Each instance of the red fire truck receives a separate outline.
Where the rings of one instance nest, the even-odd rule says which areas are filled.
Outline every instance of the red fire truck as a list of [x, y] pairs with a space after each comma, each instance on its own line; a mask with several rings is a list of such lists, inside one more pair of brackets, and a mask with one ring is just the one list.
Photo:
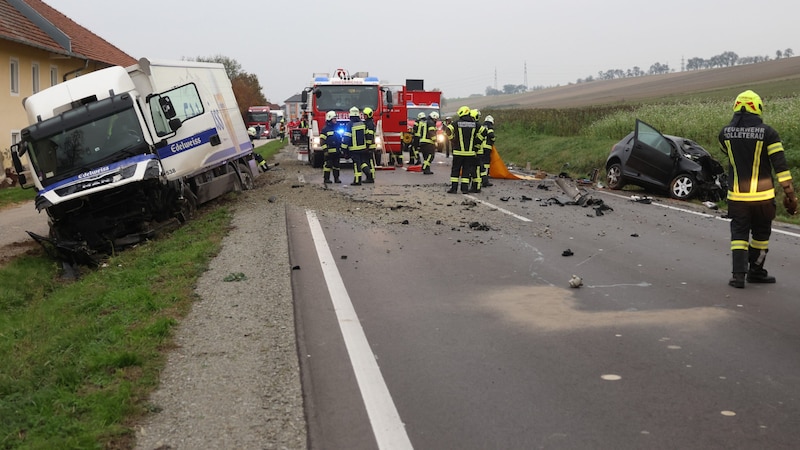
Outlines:
[[326, 73], [314, 73], [312, 84], [301, 92], [301, 108], [306, 112], [309, 121], [308, 138], [309, 142], [308, 159], [313, 167], [322, 167], [324, 160], [324, 155], [320, 146], [319, 133], [325, 125], [325, 116], [328, 111], [336, 111], [337, 119], [343, 131], [349, 119], [349, 109], [355, 106], [362, 110], [366, 107], [370, 107], [373, 111], [373, 118], [376, 128], [375, 136], [377, 149], [376, 161], [381, 165], [384, 148], [384, 135], [383, 124], [389, 111], [393, 108], [391, 91], [380, 84], [379, 79], [364, 72], [357, 72], [352, 75], [344, 69], [337, 69], [333, 75]]
[[[392, 86], [392, 91], [395, 102], [391, 110], [384, 120], [383, 127], [386, 151], [395, 154], [394, 160], [401, 161], [403, 157], [402, 152], [411, 142], [413, 128], [419, 112], [423, 112], [428, 116], [432, 111], [440, 112], [441, 91], [424, 91], [424, 80], [414, 80], [408, 79], [405, 85]], [[437, 148], [444, 144], [444, 135], [440, 132], [437, 141]], [[437, 122], [437, 128], [441, 131], [441, 122]]]
[[260, 127], [261, 135], [257, 138], [265, 139], [270, 137], [270, 125], [271, 121], [270, 108], [269, 106], [250, 106], [248, 109], [247, 116], [245, 120], [245, 124], [248, 128], [253, 127], [257, 128]]

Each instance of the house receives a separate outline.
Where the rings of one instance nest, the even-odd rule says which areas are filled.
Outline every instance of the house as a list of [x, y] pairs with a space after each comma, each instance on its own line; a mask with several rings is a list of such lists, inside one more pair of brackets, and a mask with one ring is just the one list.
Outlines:
[[285, 100], [284, 109], [284, 114], [288, 121], [301, 117], [303, 114], [301, 98], [301, 94], [295, 94], [295, 95]]
[[136, 59], [122, 51], [40, 0], [0, 0], [0, 167], [0, 179], [4, 178], [5, 169], [11, 167], [10, 146], [18, 142], [21, 130], [29, 124], [22, 103], [24, 98], [53, 85], [86, 73], [115, 65], [128, 66], [136, 63]]

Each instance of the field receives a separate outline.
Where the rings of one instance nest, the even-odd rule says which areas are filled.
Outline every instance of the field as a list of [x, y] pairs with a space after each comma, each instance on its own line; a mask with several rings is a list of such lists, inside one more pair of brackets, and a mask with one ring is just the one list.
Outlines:
[[666, 101], [678, 101], [696, 97], [725, 96], [732, 100], [738, 92], [747, 89], [754, 89], [767, 100], [772, 94], [770, 85], [778, 84], [780, 92], [792, 88], [800, 95], [800, 57], [793, 57], [763, 63], [697, 71], [679, 72], [669, 74], [574, 84], [514, 95], [472, 97], [465, 99], [448, 99], [444, 109], [450, 114], [463, 104], [480, 109], [521, 108], [571, 108], [615, 104], [638, 103], [655, 100]]

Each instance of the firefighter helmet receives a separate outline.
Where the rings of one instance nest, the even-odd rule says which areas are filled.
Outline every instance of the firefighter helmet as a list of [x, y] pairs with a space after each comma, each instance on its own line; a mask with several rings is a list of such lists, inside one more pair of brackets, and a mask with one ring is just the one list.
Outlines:
[[425, 118], [426, 116], [424, 112], [419, 112], [417, 116], [417, 120], [420, 120]]
[[733, 110], [737, 112], [743, 109], [747, 112], [759, 115], [761, 115], [763, 111], [763, 104], [760, 96], [750, 89], [739, 94], [735, 100]]
[[429, 117], [434, 120], [438, 120], [439, 118], [439, 113], [435, 111], [434, 111], [430, 113]]
[[466, 106], [463, 106], [458, 109], [457, 114], [460, 117], [466, 116], [470, 114], [470, 108]]
[[487, 115], [487, 117], [485, 119], [486, 122], [494, 123], [492, 122], [494, 121], [492, 116], [491, 115]]
[[254, 137], [256, 137], [256, 133], [257, 133], [255, 128], [253, 127], [249, 127], [247, 130], [249, 136]]
[[350, 108], [349, 113], [349, 114], [351, 117], [355, 116], [359, 116], [360, 114], [359, 108], [355, 107]]
[[363, 110], [364, 115], [368, 118], [372, 118], [373, 114], [373, 112], [372, 108], [368, 107], [365, 107]]
[[480, 117], [481, 115], [479, 110], [477, 109], [473, 109], [470, 111], [470, 115], [477, 121]]
[[326, 117], [326, 121], [330, 121], [336, 118], [336, 112], [334, 111], [328, 111], [326, 114], [325, 119]]

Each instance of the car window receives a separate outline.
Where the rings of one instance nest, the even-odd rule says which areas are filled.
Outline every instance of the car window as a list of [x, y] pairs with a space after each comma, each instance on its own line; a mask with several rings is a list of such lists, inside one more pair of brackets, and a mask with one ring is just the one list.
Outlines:
[[670, 155], [673, 148], [669, 140], [664, 137], [659, 131], [643, 122], [637, 120], [636, 139], [640, 142], [656, 149], [666, 155]]

